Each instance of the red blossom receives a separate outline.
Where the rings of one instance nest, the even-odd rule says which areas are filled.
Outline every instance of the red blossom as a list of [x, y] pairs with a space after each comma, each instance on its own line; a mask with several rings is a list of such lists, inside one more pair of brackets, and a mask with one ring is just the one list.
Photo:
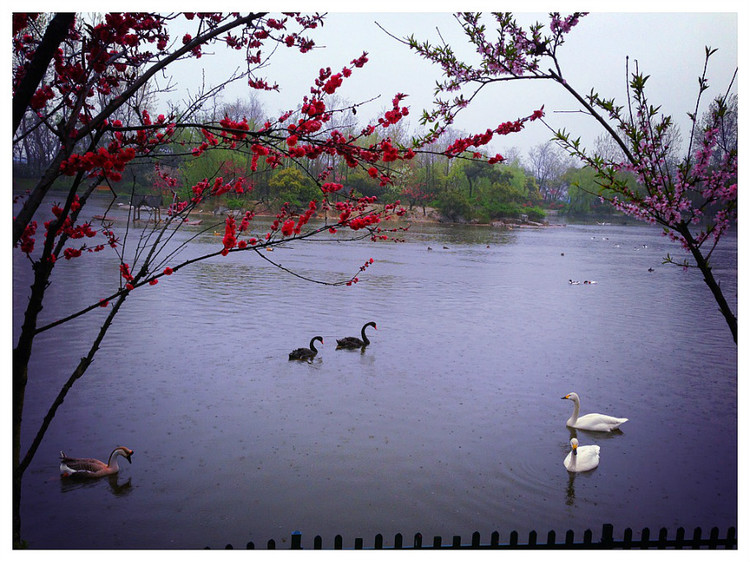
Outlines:
[[225, 223], [225, 233], [223, 239], [223, 244], [224, 248], [221, 253], [226, 256], [231, 249], [235, 246], [237, 242], [236, 235], [236, 225], [235, 220], [232, 216], [228, 216]]
[[66, 248], [63, 253], [64, 256], [66, 260], [69, 260], [76, 257], [80, 257], [82, 253], [81, 249], [70, 248]]
[[29, 255], [34, 250], [35, 240], [34, 236], [36, 232], [37, 226], [36, 221], [31, 221], [26, 226], [20, 240], [20, 245], [21, 251]]
[[290, 219], [286, 220], [282, 226], [281, 231], [284, 236], [290, 236], [293, 234], [295, 227], [295, 221]]
[[130, 268], [129, 264], [123, 262], [120, 266], [120, 271], [122, 278], [129, 282], [134, 280], [134, 278], [130, 272]]
[[358, 68], [362, 68], [361, 67], [368, 62], [367, 53], [368, 52], [363, 52], [363, 54], [358, 58], [351, 61], [351, 64]]
[[336, 90], [341, 85], [343, 81], [342, 74], [335, 74], [327, 81], [323, 87], [323, 91], [329, 94], [333, 94]]
[[326, 182], [321, 187], [321, 191], [324, 193], [332, 193], [343, 189], [343, 185], [338, 183], [332, 182]]

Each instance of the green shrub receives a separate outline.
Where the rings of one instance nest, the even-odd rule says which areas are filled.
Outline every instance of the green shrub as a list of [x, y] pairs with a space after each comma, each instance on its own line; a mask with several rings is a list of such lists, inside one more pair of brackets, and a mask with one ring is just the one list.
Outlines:
[[240, 210], [244, 208], [247, 203], [245, 199], [233, 198], [226, 198], [226, 204], [227, 208], [231, 210]]
[[529, 220], [536, 222], [540, 222], [544, 220], [546, 216], [545, 211], [541, 208], [537, 206], [531, 207], [525, 209], [524, 213], [528, 216]]
[[457, 222], [461, 220], [468, 220], [472, 218], [472, 207], [466, 195], [456, 190], [449, 190], [442, 193], [436, 203], [436, 206], [442, 215], [448, 220], [453, 222]]

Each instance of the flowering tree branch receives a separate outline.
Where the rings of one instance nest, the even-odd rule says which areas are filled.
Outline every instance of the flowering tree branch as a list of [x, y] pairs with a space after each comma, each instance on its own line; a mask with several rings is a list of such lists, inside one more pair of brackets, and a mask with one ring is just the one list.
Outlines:
[[[593, 117], [620, 148], [623, 158], [618, 163], [586, 152], [579, 139], [574, 139], [564, 130], [554, 132], [554, 139], [571, 154], [596, 170], [602, 198], [624, 213], [647, 222], [661, 225], [666, 236], [680, 243], [702, 273], [736, 342], [737, 338], [737, 320], [711, 270], [710, 258], [720, 239], [736, 221], [737, 179], [737, 147], [720, 147], [718, 140], [726, 110], [726, 96], [717, 99], [708, 125], [700, 129], [697, 122], [697, 114], [702, 94], [708, 87], [706, 72], [709, 57], [716, 51], [708, 48], [695, 111], [691, 116], [693, 122], [687, 154], [678, 165], [670, 161], [673, 121], [647, 102], [645, 87], [648, 77], [635, 70], [629, 83], [627, 107], [616, 105], [614, 99], [604, 99], [594, 92], [584, 96], [565, 79], [558, 58], [558, 50], [564, 43], [565, 38], [586, 14], [580, 11], [564, 17], [556, 12], [550, 14], [548, 26], [536, 22], [527, 29], [519, 25], [512, 13], [494, 13], [489, 16], [496, 25], [496, 34], [491, 37], [480, 13], [460, 13], [455, 15], [469, 43], [475, 47], [480, 59], [477, 65], [459, 59], [449, 44], [435, 45], [411, 37], [401, 40], [419, 55], [441, 67], [445, 79], [438, 83], [434, 110], [423, 114], [422, 123], [433, 123], [433, 133], [441, 132], [487, 85], [508, 81], [544, 79], [560, 84], [580, 105], [583, 113]], [[624, 179], [628, 176], [636, 177], [637, 188]], [[669, 255], [664, 263], [676, 263]], [[442, 94], [451, 94], [450, 99], [443, 99]], [[544, 122], [542, 114], [534, 114]]]
[[[316, 45], [307, 34], [323, 23], [323, 16], [286, 13], [275, 17], [263, 12], [246, 14], [200, 13], [173, 14], [141, 13], [106, 13], [95, 23], [80, 16], [15, 13], [13, 19], [14, 144], [23, 155], [27, 119], [50, 132], [50, 163], [36, 184], [21, 200], [13, 221], [13, 245], [26, 257], [33, 277], [23, 321], [13, 353], [13, 484], [14, 540], [20, 541], [20, 496], [22, 475], [32, 460], [50, 422], [72, 386], [85, 373], [115, 317], [132, 290], [145, 290], [193, 263], [238, 252], [252, 252], [281, 269], [311, 282], [353, 285], [374, 260], [366, 260], [353, 275], [337, 281], [321, 281], [302, 276], [271, 260], [263, 250], [328, 234], [384, 241], [403, 228], [388, 226], [386, 222], [405, 213], [399, 202], [381, 206], [374, 197], [360, 197], [344, 184], [331, 165], [316, 173], [307, 169], [324, 158], [334, 158], [351, 168], [360, 168], [383, 187], [392, 183], [391, 166], [413, 159], [422, 146], [402, 147], [389, 136], [389, 128], [409, 114], [404, 94], [398, 93], [382, 116], [359, 131], [345, 134], [332, 125], [334, 114], [357, 106], [333, 109], [330, 97], [369, 60], [365, 52], [340, 69], [322, 68], [298, 107], [257, 126], [245, 116], [225, 116], [217, 122], [198, 120], [197, 108], [206, 98], [202, 96], [170, 114], [152, 115], [147, 94], [156, 77], [180, 60], [200, 58], [207, 44], [244, 52], [247, 70], [242, 73], [251, 89], [264, 92], [279, 89], [259, 74], [276, 48], [291, 48], [306, 53]], [[254, 211], [225, 218], [222, 242], [197, 257], [179, 261], [179, 252], [191, 240], [175, 243], [175, 233], [198, 206], [222, 196], [246, 194], [253, 189], [253, 175], [292, 164], [305, 170], [320, 192], [301, 208], [284, 203], [263, 235], [250, 236]], [[59, 392], [25, 456], [21, 454], [21, 421], [35, 337], [73, 319], [103, 309], [108, 311], [88, 352]], [[97, 222], [79, 220], [97, 185], [116, 186], [128, 168], [152, 160], [159, 191], [173, 195], [163, 224], [136, 229], [129, 217], [123, 233], [106, 216]], [[101, 252], [114, 252], [119, 266], [116, 289], [93, 298], [90, 304], [41, 326], [39, 318], [55, 270], [71, 260], [90, 259]], [[223, 164], [212, 174], [184, 187], [158, 164], [164, 155], [201, 159], [218, 150], [248, 155], [247, 173], [225, 173]], [[444, 154], [456, 158], [487, 143], [496, 134], [511, 134], [542, 114], [538, 113], [499, 126], [483, 134], [457, 140]], [[194, 32], [173, 39], [171, 23], [181, 17], [194, 25]], [[63, 201], [44, 206], [50, 191], [63, 183]]]
[[[197, 34], [183, 36], [181, 42], [170, 43], [169, 22], [178, 16], [144, 13], [106, 14], [101, 24], [89, 24], [79, 17], [53, 16], [47, 33], [42, 33], [45, 15], [16, 13], [14, 17], [14, 111], [16, 116], [31, 113], [57, 138], [56, 155], [34, 189], [27, 194], [13, 221], [13, 244], [27, 257], [33, 274], [28, 303], [14, 352], [13, 393], [14, 540], [20, 540], [20, 482], [54, 414], [73, 385], [86, 371], [115, 316], [130, 293], [158, 283], [161, 278], [200, 260], [223, 256], [231, 252], [256, 250], [341, 229], [381, 239], [387, 236], [379, 223], [399, 211], [398, 205], [374, 209], [372, 199], [348, 196], [334, 203], [328, 195], [345, 189], [324, 174], [317, 179], [322, 195], [301, 214], [284, 206], [262, 241], [246, 235], [252, 213], [239, 220], [228, 216], [221, 245], [199, 258], [171, 264], [178, 252], [169, 244], [174, 234], [166, 228], [179, 227], [191, 211], [207, 200], [231, 192], [242, 193], [252, 188], [246, 178], [207, 178], [193, 185], [186, 201], [174, 196], [165, 225], [143, 230], [135, 240], [134, 262], [125, 260], [131, 221], [121, 237], [106, 219], [99, 226], [78, 220], [96, 185], [120, 183], [126, 168], [137, 159], [158, 158], [163, 149], [179, 145], [176, 132], [189, 126], [168, 115], [153, 116], [144, 107], [123, 123], [123, 109], [132, 102], [157, 74], [179, 59], [201, 57], [203, 45], [220, 42], [232, 49], [245, 49], [250, 87], [259, 90], [276, 89], [252, 70], [268, 60], [260, 53], [266, 45], [281, 45], [307, 53], [315, 44], [302, 34], [320, 25], [321, 17], [286, 14], [277, 19], [264, 14], [186, 14], [188, 20], [197, 22]], [[195, 159], [214, 149], [247, 150], [252, 156], [251, 173], [261, 160], [273, 170], [288, 161], [311, 162], [331, 152], [345, 158], [349, 166], [367, 165], [385, 182], [389, 179], [378, 171], [379, 162], [392, 162], [408, 156], [385, 138], [375, 146], [359, 147], [354, 140], [324, 127], [331, 114], [325, 100], [368, 58], [364, 54], [339, 72], [322, 69], [300, 112], [290, 112], [254, 131], [245, 119], [191, 125], [203, 139], [187, 150]], [[110, 309], [93, 344], [57, 396], [26, 454], [21, 457], [21, 425], [29, 365], [36, 335], [103, 306]], [[56, 266], [108, 250], [115, 251], [119, 261], [119, 289], [86, 307], [41, 327], [37, 322]], [[45, 210], [42, 203], [53, 185], [66, 175], [70, 180], [62, 201]], [[335, 209], [339, 219], [323, 228], [308, 226], [319, 209]], [[374, 127], [386, 127], [407, 113], [396, 96], [393, 109]], [[174, 190], [174, 179], [156, 169], [161, 181]], [[26, 133], [14, 125], [15, 142], [21, 143]], [[189, 107], [182, 115], [194, 115]], [[39, 68], [47, 69], [40, 80]]]

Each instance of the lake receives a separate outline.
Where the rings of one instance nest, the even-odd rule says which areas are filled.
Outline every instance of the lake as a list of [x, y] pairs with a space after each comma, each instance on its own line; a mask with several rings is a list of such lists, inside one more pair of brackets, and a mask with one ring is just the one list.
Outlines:
[[[301, 531], [306, 549], [319, 534], [329, 549], [338, 533], [349, 548], [358, 536], [370, 547], [377, 532], [392, 546], [395, 533], [468, 537], [477, 530], [486, 538], [497, 529], [505, 542], [513, 529], [522, 534], [593, 530], [596, 538], [603, 523], [613, 523], [617, 537], [626, 528], [726, 527], [737, 524], [737, 347], [698, 271], [660, 264], [667, 253], [681, 258], [681, 250], [652, 226], [582, 225], [505, 231], [479, 226], [415, 225], [402, 242], [295, 242], [266, 256], [305, 276], [327, 280], [346, 278], [370, 257], [375, 261], [353, 287], [319, 285], [288, 275], [250, 251], [212, 259], [132, 292], [90, 368], [67, 396], [23, 481], [23, 536], [34, 549], [178, 549], [242, 547], [250, 541], [263, 548], [269, 538], [285, 549], [292, 531]], [[90, 343], [104, 309], [40, 335], [35, 345], [25, 410], [24, 443], [29, 443], [49, 405]], [[42, 316], [45, 323], [109, 294], [118, 283], [117, 258], [111, 254], [60, 262]], [[58, 452], [105, 459], [117, 444], [134, 449], [132, 464], [123, 461], [117, 478], [72, 483], [59, 477]], [[606, 434], [569, 430], [565, 425], [574, 405], [560, 397], [574, 390], [581, 396], [582, 413], [597, 411], [630, 419], [619, 433]], [[714, 255], [714, 271], [735, 310], [737, 298], [737, 241], [732, 235]], [[570, 475], [562, 464], [572, 437], [601, 447], [601, 465], [591, 472]], [[30, 279], [23, 255], [14, 251], [14, 335], [18, 329]], [[335, 339], [356, 334], [370, 320], [378, 322], [365, 353], [336, 350]], [[312, 363], [288, 362], [288, 353], [319, 334], [325, 341]], [[179, 261], [222, 244], [209, 229], [182, 252]]]

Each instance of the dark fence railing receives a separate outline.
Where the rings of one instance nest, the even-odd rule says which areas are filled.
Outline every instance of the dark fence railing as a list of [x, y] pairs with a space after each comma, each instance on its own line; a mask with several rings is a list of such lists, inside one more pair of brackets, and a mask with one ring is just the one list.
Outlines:
[[[403, 534], [396, 534], [392, 545], [385, 545], [382, 534], [376, 534], [372, 546], [365, 546], [363, 538], [356, 538], [352, 547], [347, 548], [357, 550], [442, 549], [737, 549], [736, 527], [731, 527], [722, 535], [717, 527], [712, 528], [705, 538], [700, 527], [695, 528], [691, 536], [686, 536], [685, 528], [679, 527], [671, 539], [666, 528], [661, 528], [657, 536], [652, 536], [649, 528], [642, 529], [640, 537], [634, 538], [632, 529], [626, 528], [621, 539], [614, 539], [614, 527], [610, 524], [604, 524], [599, 540], [595, 541], [591, 530], [585, 530], [581, 540], [576, 541], [573, 530], [568, 530], [564, 537], [558, 537], [554, 531], [550, 531], [544, 541], [540, 541], [536, 531], [530, 531], [527, 542], [521, 542], [516, 531], [511, 532], [507, 543], [500, 543], [500, 534], [496, 531], [491, 534], [489, 542], [483, 542], [479, 532], [472, 533], [470, 542], [464, 542], [460, 536], [453, 536], [450, 541], [444, 542], [442, 536], [435, 536], [431, 542], [424, 542], [422, 535], [417, 533], [410, 544], [405, 543]], [[337, 550], [345, 549], [342, 535], [335, 535], [333, 545], [324, 546], [321, 536], [314, 537], [312, 550], [332, 549]], [[296, 531], [292, 534], [289, 549], [294, 550], [302, 550], [302, 534]], [[276, 541], [268, 540], [266, 547], [270, 550], [276, 549]], [[250, 542], [246, 544], [246, 549], [255, 549], [254, 543]], [[227, 545], [225, 549], [233, 549], [232, 545]]]

